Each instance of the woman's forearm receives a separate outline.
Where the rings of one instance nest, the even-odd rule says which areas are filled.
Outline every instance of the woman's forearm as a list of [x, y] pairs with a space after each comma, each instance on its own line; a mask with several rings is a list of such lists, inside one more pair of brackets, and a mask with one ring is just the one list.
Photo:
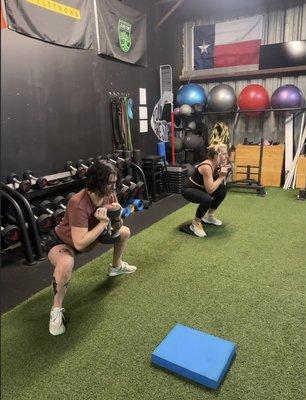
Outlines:
[[209, 193], [211, 194], [217, 190], [217, 189], [223, 181], [225, 179], [222, 177], [218, 177], [213, 183], [209, 189]]
[[90, 230], [84, 235], [80, 241], [77, 246], [75, 246], [78, 251], [82, 251], [83, 250], [94, 242], [106, 228], [108, 224], [104, 222], [99, 222], [94, 228]]

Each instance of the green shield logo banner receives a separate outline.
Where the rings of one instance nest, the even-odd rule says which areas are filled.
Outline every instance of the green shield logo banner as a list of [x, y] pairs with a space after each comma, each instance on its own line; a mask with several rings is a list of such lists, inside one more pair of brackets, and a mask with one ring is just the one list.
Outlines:
[[[93, 1], [97, 26], [97, 40], [98, 54], [102, 56], [109, 56], [127, 63], [147, 66], [147, 18], [145, 12], [136, 10], [125, 5], [122, 1], [114, 0], [98, 0], [100, 1]], [[56, 0], [59, 1], [68, 1], [66, 0]]]
[[131, 49], [132, 42], [131, 39], [131, 31], [132, 25], [129, 23], [121, 19], [119, 19], [118, 24], [118, 30], [119, 44], [122, 51], [126, 53]]

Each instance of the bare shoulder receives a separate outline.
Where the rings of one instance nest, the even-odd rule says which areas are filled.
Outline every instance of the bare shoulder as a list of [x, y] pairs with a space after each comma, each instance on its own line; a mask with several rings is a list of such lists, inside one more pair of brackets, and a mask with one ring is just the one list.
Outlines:
[[205, 175], [212, 175], [212, 167], [209, 163], [205, 164], [207, 163], [203, 164], [198, 167], [198, 172], [199, 170], [200, 174]]

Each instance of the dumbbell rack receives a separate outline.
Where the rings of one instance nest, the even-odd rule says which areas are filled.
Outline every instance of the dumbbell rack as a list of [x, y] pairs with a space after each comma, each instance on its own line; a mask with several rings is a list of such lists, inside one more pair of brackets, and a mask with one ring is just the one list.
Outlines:
[[[70, 172], [60, 172], [60, 173], [49, 175], [44, 177], [48, 180], [48, 186], [41, 188], [36, 188], [29, 191], [22, 195], [29, 200], [48, 196], [49, 194], [53, 194], [63, 190], [63, 189], [68, 191], [81, 186], [79, 182], [84, 182], [83, 187], [85, 184], [85, 178], [79, 179], [75, 179], [73, 174], [72, 176]], [[18, 185], [9, 184], [5, 184], [6, 186], [18, 191]], [[52, 183], [58, 181], [58, 183], [53, 185]], [[68, 181], [61, 181], [66, 179]], [[67, 179], [71, 178], [71, 180]]]
[[[33, 265], [42, 260], [45, 259], [41, 243], [43, 238], [39, 233], [31, 206], [40, 200], [44, 200], [53, 195], [66, 193], [75, 189], [79, 190], [85, 186], [85, 178], [81, 179], [74, 179], [73, 175], [69, 172], [61, 172], [53, 175], [46, 176], [49, 185], [43, 188], [32, 189], [26, 193], [21, 194], [18, 190], [18, 185], [6, 184], [1, 182], [1, 193], [3, 198], [17, 216], [18, 225], [21, 229], [22, 238], [20, 243], [22, 247], [25, 258], [25, 263], [28, 265]], [[7, 251], [16, 247], [16, 245], [6, 247], [3, 251]], [[26, 220], [28, 224], [28, 229], [26, 225]], [[53, 182], [57, 184], [52, 185]]]
[[[1, 182], [1, 192], [2, 196], [16, 215], [18, 224], [21, 229], [21, 245], [25, 258], [26, 265], [33, 265], [45, 258], [41, 245], [44, 238], [39, 233], [31, 205], [36, 206], [39, 201], [49, 199], [51, 196], [62, 195], [75, 190], [78, 191], [85, 187], [85, 178], [78, 178], [69, 171], [67, 171], [45, 176], [48, 182], [48, 187], [31, 189], [27, 192], [21, 194], [18, 190], [18, 184], [6, 184]], [[149, 204], [149, 196], [145, 176], [143, 171], [137, 164], [131, 163], [130, 165], [133, 172], [142, 177], [145, 185], [144, 198]], [[16, 245], [5, 247], [4, 251], [16, 249]]]
[[[19, 193], [8, 187], [5, 184], [1, 183], [1, 195], [2, 201], [14, 210], [16, 214], [19, 227], [21, 231], [21, 244], [23, 247], [26, 263], [28, 265], [32, 265], [36, 264], [38, 260], [43, 260], [44, 258], [40, 243], [39, 238], [37, 227], [32, 212], [29, 202]], [[36, 257], [33, 251], [29, 234], [30, 230], [34, 239], [34, 245], [36, 252]], [[24, 212], [28, 216], [29, 232], [26, 226], [25, 218], [24, 217]], [[7, 250], [9, 248], [12, 246], [8, 246]]]

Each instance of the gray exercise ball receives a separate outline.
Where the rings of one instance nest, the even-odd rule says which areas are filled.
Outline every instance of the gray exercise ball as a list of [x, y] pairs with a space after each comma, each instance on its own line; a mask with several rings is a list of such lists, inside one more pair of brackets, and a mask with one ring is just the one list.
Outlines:
[[195, 121], [191, 121], [187, 124], [187, 128], [193, 130], [197, 129], [196, 128], [196, 122]]
[[207, 102], [207, 107], [209, 111], [218, 112], [223, 112], [232, 111], [236, 110], [237, 106], [237, 98], [234, 89], [230, 86], [226, 84], [219, 84], [211, 89], [208, 95]]
[[[174, 144], [175, 152], [180, 152], [182, 150], [183, 146], [183, 142], [181, 138], [175, 136], [174, 140]], [[171, 136], [169, 139], [168, 145], [168, 149], [170, 150], [172, 149], [172, 145]]]
[[191, 106], [187, 104], [184, 104], [179, 107], [180, 113], [180, 115], [186, 116], [190, 116], [192, 112], [192, 110]]
[[187, 133], [189, 134], [186, 134], [183, 140], [183, 147], [186, 149], [196, 150], [200, 150], [204, 145], [204, 140], [201, 136], [191, 133]]

